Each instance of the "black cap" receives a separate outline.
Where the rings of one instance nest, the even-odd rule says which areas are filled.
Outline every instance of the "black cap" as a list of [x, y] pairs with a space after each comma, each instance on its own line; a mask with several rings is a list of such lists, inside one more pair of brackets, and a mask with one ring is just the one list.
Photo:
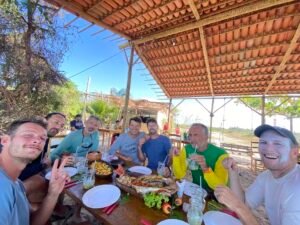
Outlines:
[[282, 136], [290, 139], [294, 145], [298, 145], [298, 143], [295, 137], [292, 132], [284, 128], [276, 126], [273, 126], [265, 124], [256, 128], [254, 132], [255, 136], [260, 137], [264, 132], [268, 130], [272, 130], [276, 132], [277, 133]]

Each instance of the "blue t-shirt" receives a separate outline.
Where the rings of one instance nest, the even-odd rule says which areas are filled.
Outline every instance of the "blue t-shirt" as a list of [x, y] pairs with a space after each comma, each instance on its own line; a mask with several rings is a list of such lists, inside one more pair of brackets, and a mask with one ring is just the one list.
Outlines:
[[161, 135], [160, 135], [155, 139], [151, 139], [151, 138], [144, 143], [142, 147], [142, 151], [146, 156], [148, 160], [148, 165], [146, 166], [152, 169], [152, 170], [156, 170], [158, 166], [158, 162], [164, 162], [164, 161], [168, 155], [171, 148], [171, 142], [169, 138], [165, 136]]
[[83, 130], [81, 129], [82, 130], [77, 130], [72, 132], [62, 140], [58, 147], [53, 150], [50, 154], [50, 159], [51, 157], [52, 162], [56, 159], [61, 157], [62, 154], [66, 152], [71, 153], [77, 153], [77, 156], [85, 157], [88, 151], [96, 151], [98, 150], [99, 140], [99, 133], [100, 132], [96, 131], [91, 134], [84, 136], [83, 135]]
[[0, 224], [9, 225], [29, 225], [30, 219], [29, 203], [27, 199], [24, 187], [20, 180], [14, 181], [5, 173], [1, 167], [0, 170]]
[[137, 148], [139, 140], [146, 134], [143, 132], [142, 132], [135, 138], [133, 138], [126, 133], [121, 134], [112, 145], [109, 151], [110, 154], [115, 154], [118, 149], [122, 155], [132, 158], [133, 162], [140, 164], [140, 160], [138, 158], [138, 150]]

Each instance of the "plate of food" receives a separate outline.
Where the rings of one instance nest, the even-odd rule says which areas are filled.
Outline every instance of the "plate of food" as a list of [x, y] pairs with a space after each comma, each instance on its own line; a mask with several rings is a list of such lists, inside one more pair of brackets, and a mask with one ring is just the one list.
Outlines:
[[205, 213], [203, 217], [203, 222], [204, 220], [205, 225], [220, 225], [218, 224], [227, 225], [242, 225], [242, 223], [237, 219], [232, 216], [222, 212], [216, 211], [209, 211]]
[[[72, 167], [64, 167], [64, 171], [70, 176], [68, 177], [71, 177], [77, 174], [77, 172], [78, 172], [76, 168]], [[49, 171], [45, 176], [46, 179], [49, 180], [50, 180], [51, 176], [51, 171]]]
[[156, 192], [170, 196], [175, 193], [177, 192], [177, 186], [174, 180], [170, 178], [165, 178], [161, 176], [155, 175], [142, 176], [138, 177], [133, 177], [126, 175], [117, 178], [117, 182], [128, 187], [132, 187], [137, 193], [144, 194], [151, 192]]
[[90, 164], [90, 168], [94, 169], [95, 171], [95, 175], [101, 178], [111, 177], [109, 176], [111, 176], [113, 172], [113, 168], [106, 162], [102, 161], [94, 161], [94, 162]]
[[145, 175], [149, 175], [152, 174], [152, 170], [150, 168], [143, 166], [134, 166], [130, 168], [129, 167], [128, 171], [141, 174]]

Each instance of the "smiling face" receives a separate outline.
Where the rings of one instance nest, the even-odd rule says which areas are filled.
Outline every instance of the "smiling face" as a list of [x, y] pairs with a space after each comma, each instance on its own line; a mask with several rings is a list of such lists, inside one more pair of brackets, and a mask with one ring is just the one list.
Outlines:
[[289, 138], [284, 137], [280, 135], [274, 131], [270, 130], [265, 132], [260, 136], [259, 145], [259, 150], [261, 157], [262, 161], [267, 169], [268, 169], [277, 177], [284, 174], [289, 171], [289, 169], [293, 167], [296, 163], [298, 152], [297, 147], [293, 147]]
[[66, 120], [62, 115], [56, 114], [54, 115], [52, 115], [49, 119], [48, 117], [47, 124], [48, 122], [47, 129], [47, 133], [48, 137], [54, 137], [56, 135], [64, 128]]
[[91, 117], [87, 119], [85, 123], [85, 126], [84, 131], [90, 134], [98, 130], [100, 125], [100, 121], [99, 121], [96, 119], [92, 117]]
[[128, 133], [133, 136], [137, 136], [139, 133], [141, 128], [141, 124], [133, 120], [131, 120], [129, 124], [129, 131]]
[[154, 135], [158, 133], [158, 127], [157, 123], [153, 122], [149, 122], [147, 126], [148, 130], [150, 135]]
[[47, 138], [47, 134], [46, 129], [36, 124], [32, 123], [25, 123], [18, 128], [13, 134], [9, 135], [4, 135], [1, 143], [3, 144], [3, 149], [7, 149], [10, 156], [13, 159], [26, 164], [37, 158], [42, 151], [44, 147]]

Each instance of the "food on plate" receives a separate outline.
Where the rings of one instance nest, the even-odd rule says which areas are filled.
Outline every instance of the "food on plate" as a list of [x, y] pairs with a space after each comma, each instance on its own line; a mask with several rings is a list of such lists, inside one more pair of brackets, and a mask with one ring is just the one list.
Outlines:
[[127, 186], [132, 187], [139, 193], [145, 194], [149, 192], [155, 192], [170, 196], [176, 192], [177, 190], [177, 186], [174, 180], [173, 180], [169, 178], [164, 178], [160, 176], [154, 175], [150, 175], [142, 176], [137, 178], [135, 177], [131, 177], [127, 175], [125, 175], [118, 178], [117, 177], [117, 181], [122, 184]]
[[182, 204], [182, 198], [178, 197], [177, 197], [174, 202], [176, 206], [181, 206]]
[[114, 171], [115, 173], [120, 176], [125, 174], [125, 170], [121, 164], [118, 164], [117, 170], [116, 168]]
[[165, 202], [162, 207], [163, 212], [166, 214], [170, 214], [172, 209], [171, 205], [169, 203]]
[[112, 169], [107, 163], [99, 161], [96, 161], [92, 163], [90, 167], [95, 169], [95, 174], [98, 175], [104, 175], [104, 176], [112, 174]]
[[168, 202], [169, 200], [170, 199], [166, 196], [162, 194], [151, 192], [144, 195], [144, 201], [146, 206], [150, 208], [155, 207], [159, 209], [160, 209], [163, 202]]

